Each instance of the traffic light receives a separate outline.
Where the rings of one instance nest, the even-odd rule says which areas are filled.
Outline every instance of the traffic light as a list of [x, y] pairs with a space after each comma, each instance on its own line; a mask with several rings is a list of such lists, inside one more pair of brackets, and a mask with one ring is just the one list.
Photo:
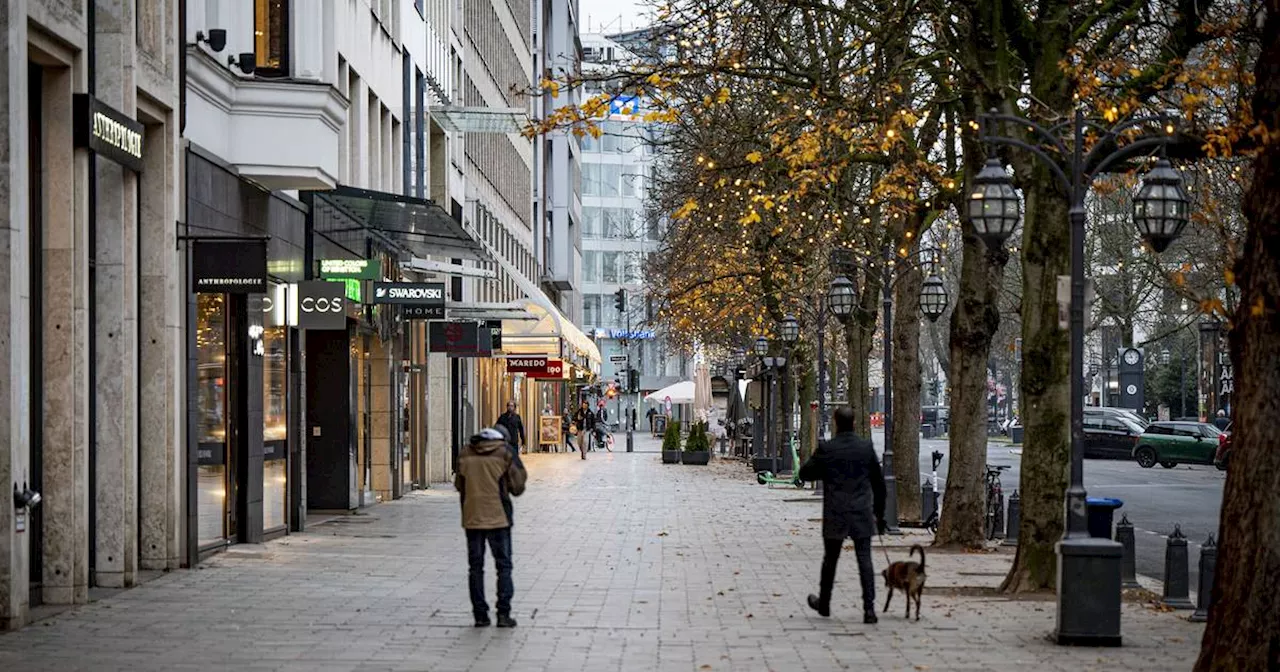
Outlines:
[[640, 372], [635, 369], [630, 369], [628, 372], [628, 389], [630, 393], [638, 393], [640, 390]]
[[625, 312], [626, 306], [626, 290], [621, 288], [615, 293], [615, 304], [616, 310], [620, 313]]
[[616, 397], [618, 393], [616, 384], [610, 384], [606, 391], [606, 397], [611, 400]]

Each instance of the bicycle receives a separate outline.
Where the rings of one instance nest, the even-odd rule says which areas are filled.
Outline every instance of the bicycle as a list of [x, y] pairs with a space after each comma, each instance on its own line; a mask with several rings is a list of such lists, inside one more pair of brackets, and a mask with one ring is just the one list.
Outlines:
[[1007, 465], [986, 465], [985, 487], [986, 499], [986, 539], [994, 540], [1003, 521], [1004, 513], [1003, 493], [1000, 478], [1001, 473], [1011, 467]]

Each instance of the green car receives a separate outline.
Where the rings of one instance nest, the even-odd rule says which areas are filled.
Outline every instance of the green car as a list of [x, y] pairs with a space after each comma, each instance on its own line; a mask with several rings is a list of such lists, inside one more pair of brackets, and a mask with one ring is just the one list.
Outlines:
[[1131, 454], [1141, 467], [1150, 468], [1157, 463], [1166, 468], [1172, 468], [1181, 463], [1212, 465], [1218, 447], [1220, 431], [1212, 424], [1196, 422], [1180, 422], [1160, 421], [1151, 423], [1137, 439]]

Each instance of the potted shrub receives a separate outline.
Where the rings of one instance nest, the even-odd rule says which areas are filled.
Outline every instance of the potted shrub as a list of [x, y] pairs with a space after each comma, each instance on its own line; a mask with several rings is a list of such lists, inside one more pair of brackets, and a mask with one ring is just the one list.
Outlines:
[[710, 444], [705, 423], [696, 423], [692, 427], [681, 457], [683, 463], [693, 465], [708, 465], [710, 458]]
[[672, 420], [667, 423], [663, 438], [662, 451], [662, 460], [664, 464], [676, 464], [680, 463], [681, 452], [680, 447], [680, 421]]

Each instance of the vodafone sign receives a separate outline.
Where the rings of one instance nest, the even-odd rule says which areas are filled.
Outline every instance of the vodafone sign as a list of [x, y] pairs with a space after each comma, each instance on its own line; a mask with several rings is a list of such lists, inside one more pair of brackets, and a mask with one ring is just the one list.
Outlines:
[[533, 379], [559, 379], [564, 378], [565, 366], [562, 360], [553, 358], [533, 356], [531, 357], [510, 357], [506, 360], [508, 373], [522, 373]]

